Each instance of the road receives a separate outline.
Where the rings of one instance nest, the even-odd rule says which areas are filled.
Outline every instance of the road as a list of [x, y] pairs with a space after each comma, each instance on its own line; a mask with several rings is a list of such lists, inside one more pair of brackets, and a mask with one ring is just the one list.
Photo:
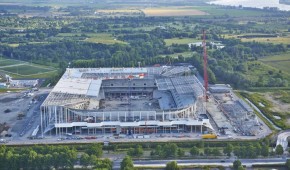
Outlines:
[[[134, 166], [137, 167], [145, 167], [143, 166], [152, 167], [165, 167], [167, 162], [173, 161], [177, 161], [178, 165], [186, 166], [195, 165], [203, 166], [206, 165], [215, 165], [227, 167], [232, 166], [235, 159], [194, 159], [192, 160], [142, 160], [134, 161]], [[248, 166], [246, 167], [251, 167], [254, 165], [268, 165], [279, 164], [283, 164], [286, 162], [286, 158], [270, 158], [266, 159], [240, 159], [243, 165]], [[115, 160], [113, 164], [113, 169], [119, 169], [121, 160]]]
[[287, 150], [288, 144], [288, 137], [290, 136], [290, 132], [283, 132], [279, 134], [277, 138], [276, 146], [280, 144], [283, 148], [285, 152]]

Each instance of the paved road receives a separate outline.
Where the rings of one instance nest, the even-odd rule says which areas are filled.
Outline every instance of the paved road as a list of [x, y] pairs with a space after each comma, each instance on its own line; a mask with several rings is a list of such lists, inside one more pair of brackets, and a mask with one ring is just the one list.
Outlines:
[[276, 146], [280, 144], [280, 146], [281, 144], [285, 152], [287, 150], [288, 144], [288, 137], [290, 136], [290, 132], [282, 132], [284, 133], [280, 133], [277, 138]]
[[[155, 167], [165, 167], [166, 163], [172, 161], [177, 161], [178, 165], [183, 165], [187, 166], [192, 165], [217, 165], [227, 167], [232, 166], [235, 159], [195, 159], [191, 160], [144, 160], [134, 161], [134, 166], [137, 167], [142, 167], [146, 166]], [[283, 164], [286, 162], [286, 158], [269, 158], [267, 159], [240, 159], [240, 160], [244, 166], [251, 167], [254, 165], [260, 165]], [[119, 169], [121, 160], [115, 160], [113, 164], [113, 169]]]

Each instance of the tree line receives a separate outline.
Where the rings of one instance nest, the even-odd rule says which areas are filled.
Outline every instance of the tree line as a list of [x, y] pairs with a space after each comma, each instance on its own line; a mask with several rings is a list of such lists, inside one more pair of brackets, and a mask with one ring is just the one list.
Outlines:
[[7, 147], [4, 145], [0, 145], [0, 169], [6, 170], [27, 169], [53, 169], [51, 168], [60, 169], [67, 169], [65, 168], [73, 169], [79, 160], [81, 166], [85, 167], [90, 166], [97, 168], [110, 169], [112, 169], [112, 162], [108, 159], [102, 159], [103, 150], [102, 145], [98, 144], [89, 144], [81, 151], [81, 157], [79, 159], [77, 154], [80, 154], [80, 151], [74, 147], [62, 146], [56, 146], [52, 145], [24, 147]]

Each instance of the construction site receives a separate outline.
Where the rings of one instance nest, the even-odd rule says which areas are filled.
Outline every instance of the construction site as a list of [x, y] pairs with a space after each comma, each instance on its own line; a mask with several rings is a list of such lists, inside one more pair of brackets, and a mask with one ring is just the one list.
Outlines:
[[84, 134], [101, 134], [105, 133], [126, 134], [188, 132], [195, 132], [214, 131], [207, 118], [203, 103], [203, 98], [204, 90], [203, 86], [195, 76], [191, 74], [191, 68], [184, 66], [175, 66], [173, 67], [158, 67], [136, 68], [106, 68], [68, 69], [54, 88], [41, 106], [41, 125], [43, 134], [50, 133], [57, 134], [61, 133]]
[[[6, 116], [1, 121], [1, 142], [4, 137], [14, 137], [13, 141], [28, 139], [58, 138], [62, 140], [67, 139], [83, 139], [82, 135], [87, 139], [95, 139], [100, 136], [108, 138], [120, 139], [120, 135], [124, 138], [156, 138], [163, 138], [184, 137], [192, 139], [255, 139], [264, 137], [272, 132], [257, 116], [254, 111], [249, 105], [236, 95], [230, 85], [219, 84], [213, 85], [208, 84], [205, 32], [203, 44], [204, 50], [203, 56], [204, 64], [203, 78], [196, 72], [194, 67], [187, 63], [179, 64], [175, 66], [171, 65], [152, 67], [116, 68], [68, 68], [54, 87], [49, 89], [37, 89], [37, 92], [27, 91], [23, 93], [7, 93], [0, 98], [0, 112]], [[19, 103], [16, 108], [11, 108], [15, 102]], [[36, 93], [36, 96], [30, 95]]]

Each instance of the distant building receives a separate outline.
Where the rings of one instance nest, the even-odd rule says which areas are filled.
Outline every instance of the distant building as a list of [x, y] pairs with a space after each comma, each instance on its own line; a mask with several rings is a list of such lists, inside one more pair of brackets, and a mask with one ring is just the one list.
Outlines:
[[25, 87], [36, 87], [38, 84], [38, 79], [16, 79], [18, 80], [12, 79], [10, 77], [10, 87], [20, 88]]
[[[207, 45], [208, 44], [213, 48], [218, 49], [223, 49], [225, 46], [219, 42], [209, 42], [209, 44], [207, 41]], [[188, 45], [190, 49], [192, 46], [197, 47], [203, 47], [203, 42], [196, 42], [194, 43], [189, 43]]]
[[6, 83], [0, 83], [0, 88], [6, 88], [7, 87]]

